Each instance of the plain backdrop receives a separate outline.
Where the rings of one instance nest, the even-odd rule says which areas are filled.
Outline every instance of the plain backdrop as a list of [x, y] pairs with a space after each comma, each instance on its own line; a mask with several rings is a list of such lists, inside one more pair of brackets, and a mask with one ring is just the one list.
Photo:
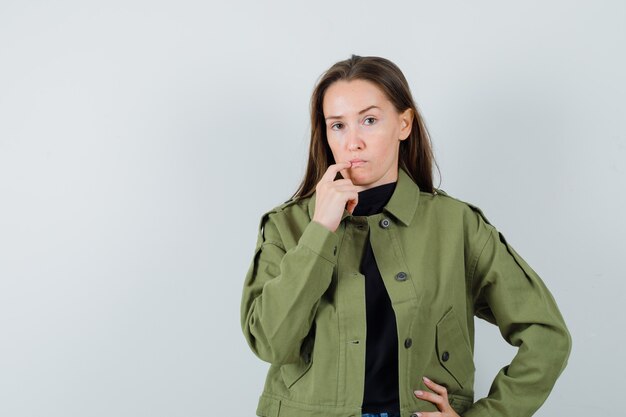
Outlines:
[[[435, 171], [435, 184], [450, 194], [477, 205], [551, 288], [574, 338], [570, 362], [538, 416], [616, 415], [622, 407], [626, 302], [626, 193], [626, 3], [622, 1], [313, 1], [68, 1], [0, 1], [0, 416], [13, 417], [253, 416], [268, 366], [251, 354], [240, 329], [240, 299], [244, 276], [251, 261], [261, 214], [291, 197], [304, 173], [309, 137], [308, 101], [317, 77], [333, 63], [354, 54], [383, 56], [395, 62], [405, 73], [431, 134], [441, 176]], [[494, 327], [479, 321], [476, 339], [476, 396], [484, 397], [495, 374], [515, 353]]]

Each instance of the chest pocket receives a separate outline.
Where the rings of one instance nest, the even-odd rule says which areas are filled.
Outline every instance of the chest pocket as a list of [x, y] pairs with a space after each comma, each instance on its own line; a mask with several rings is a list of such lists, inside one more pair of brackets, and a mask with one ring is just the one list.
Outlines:
[[436, 349], [440, 365], [447, 370], [450, 375], [454, 378], [459, 385], [463, 388], [466, 383], [471, 382], [475, 369], [473, 358], [470, 347], [465, 339], [453, 309], [450, 309], [436, 325]]

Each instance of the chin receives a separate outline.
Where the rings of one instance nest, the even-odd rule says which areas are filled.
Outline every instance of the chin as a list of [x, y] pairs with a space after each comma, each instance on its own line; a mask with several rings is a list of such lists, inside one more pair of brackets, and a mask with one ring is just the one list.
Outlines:
[[371, 176], [365, 175], [357, 175], [351, 177], [351, 181], [352, 181], [354, 185], [364, 186], [368, 186], [376, 181], [376, 178], [372, 178]]
[[365, 173], [361, 172], [351, 172], [350, 175], [350, 179], [356, 184], [357, 182], [361, 183], [362, 182], [367, 182], [371, 179], [370, 176]]

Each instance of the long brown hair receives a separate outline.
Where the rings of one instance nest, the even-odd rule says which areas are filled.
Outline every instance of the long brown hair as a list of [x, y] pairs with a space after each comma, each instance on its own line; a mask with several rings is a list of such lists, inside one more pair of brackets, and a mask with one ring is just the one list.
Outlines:
[[434, 160], [430, 138], [425, 124], [414, 101], [407, 81], [400, 69], [392, 62], [384, 58], [372, 56], [361, 57], [353, 54], [349, 59], [337, 62], [321, 75], [313, 92], [310, 103], [311, 135], [308, 161], [305, 176], [292, 198], [305, 198], [313, 194], [316, 186], [329, 166], [336, 163], [327, 141], [326, 128], [322, 105], [325, 92], [332, 83], [341, 80], [349, 81], [357, 79], [373, 82], [382, 90], [399, 113], [411, 108], [414, 114], [410, 136], [406, 139], [400, 142], [399, 157], [398, 163], [423, 191], [433, 193], [432, 167]]

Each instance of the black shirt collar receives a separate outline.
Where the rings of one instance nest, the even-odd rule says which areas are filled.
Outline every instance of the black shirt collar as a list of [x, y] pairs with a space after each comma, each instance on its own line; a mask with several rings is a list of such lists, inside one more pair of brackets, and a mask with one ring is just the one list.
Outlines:
[[355, 216], [365, 216], [380, 213], [393, 194], [398, 181], [380, 185], [358, 192], [358, 203], [352, 214]]

